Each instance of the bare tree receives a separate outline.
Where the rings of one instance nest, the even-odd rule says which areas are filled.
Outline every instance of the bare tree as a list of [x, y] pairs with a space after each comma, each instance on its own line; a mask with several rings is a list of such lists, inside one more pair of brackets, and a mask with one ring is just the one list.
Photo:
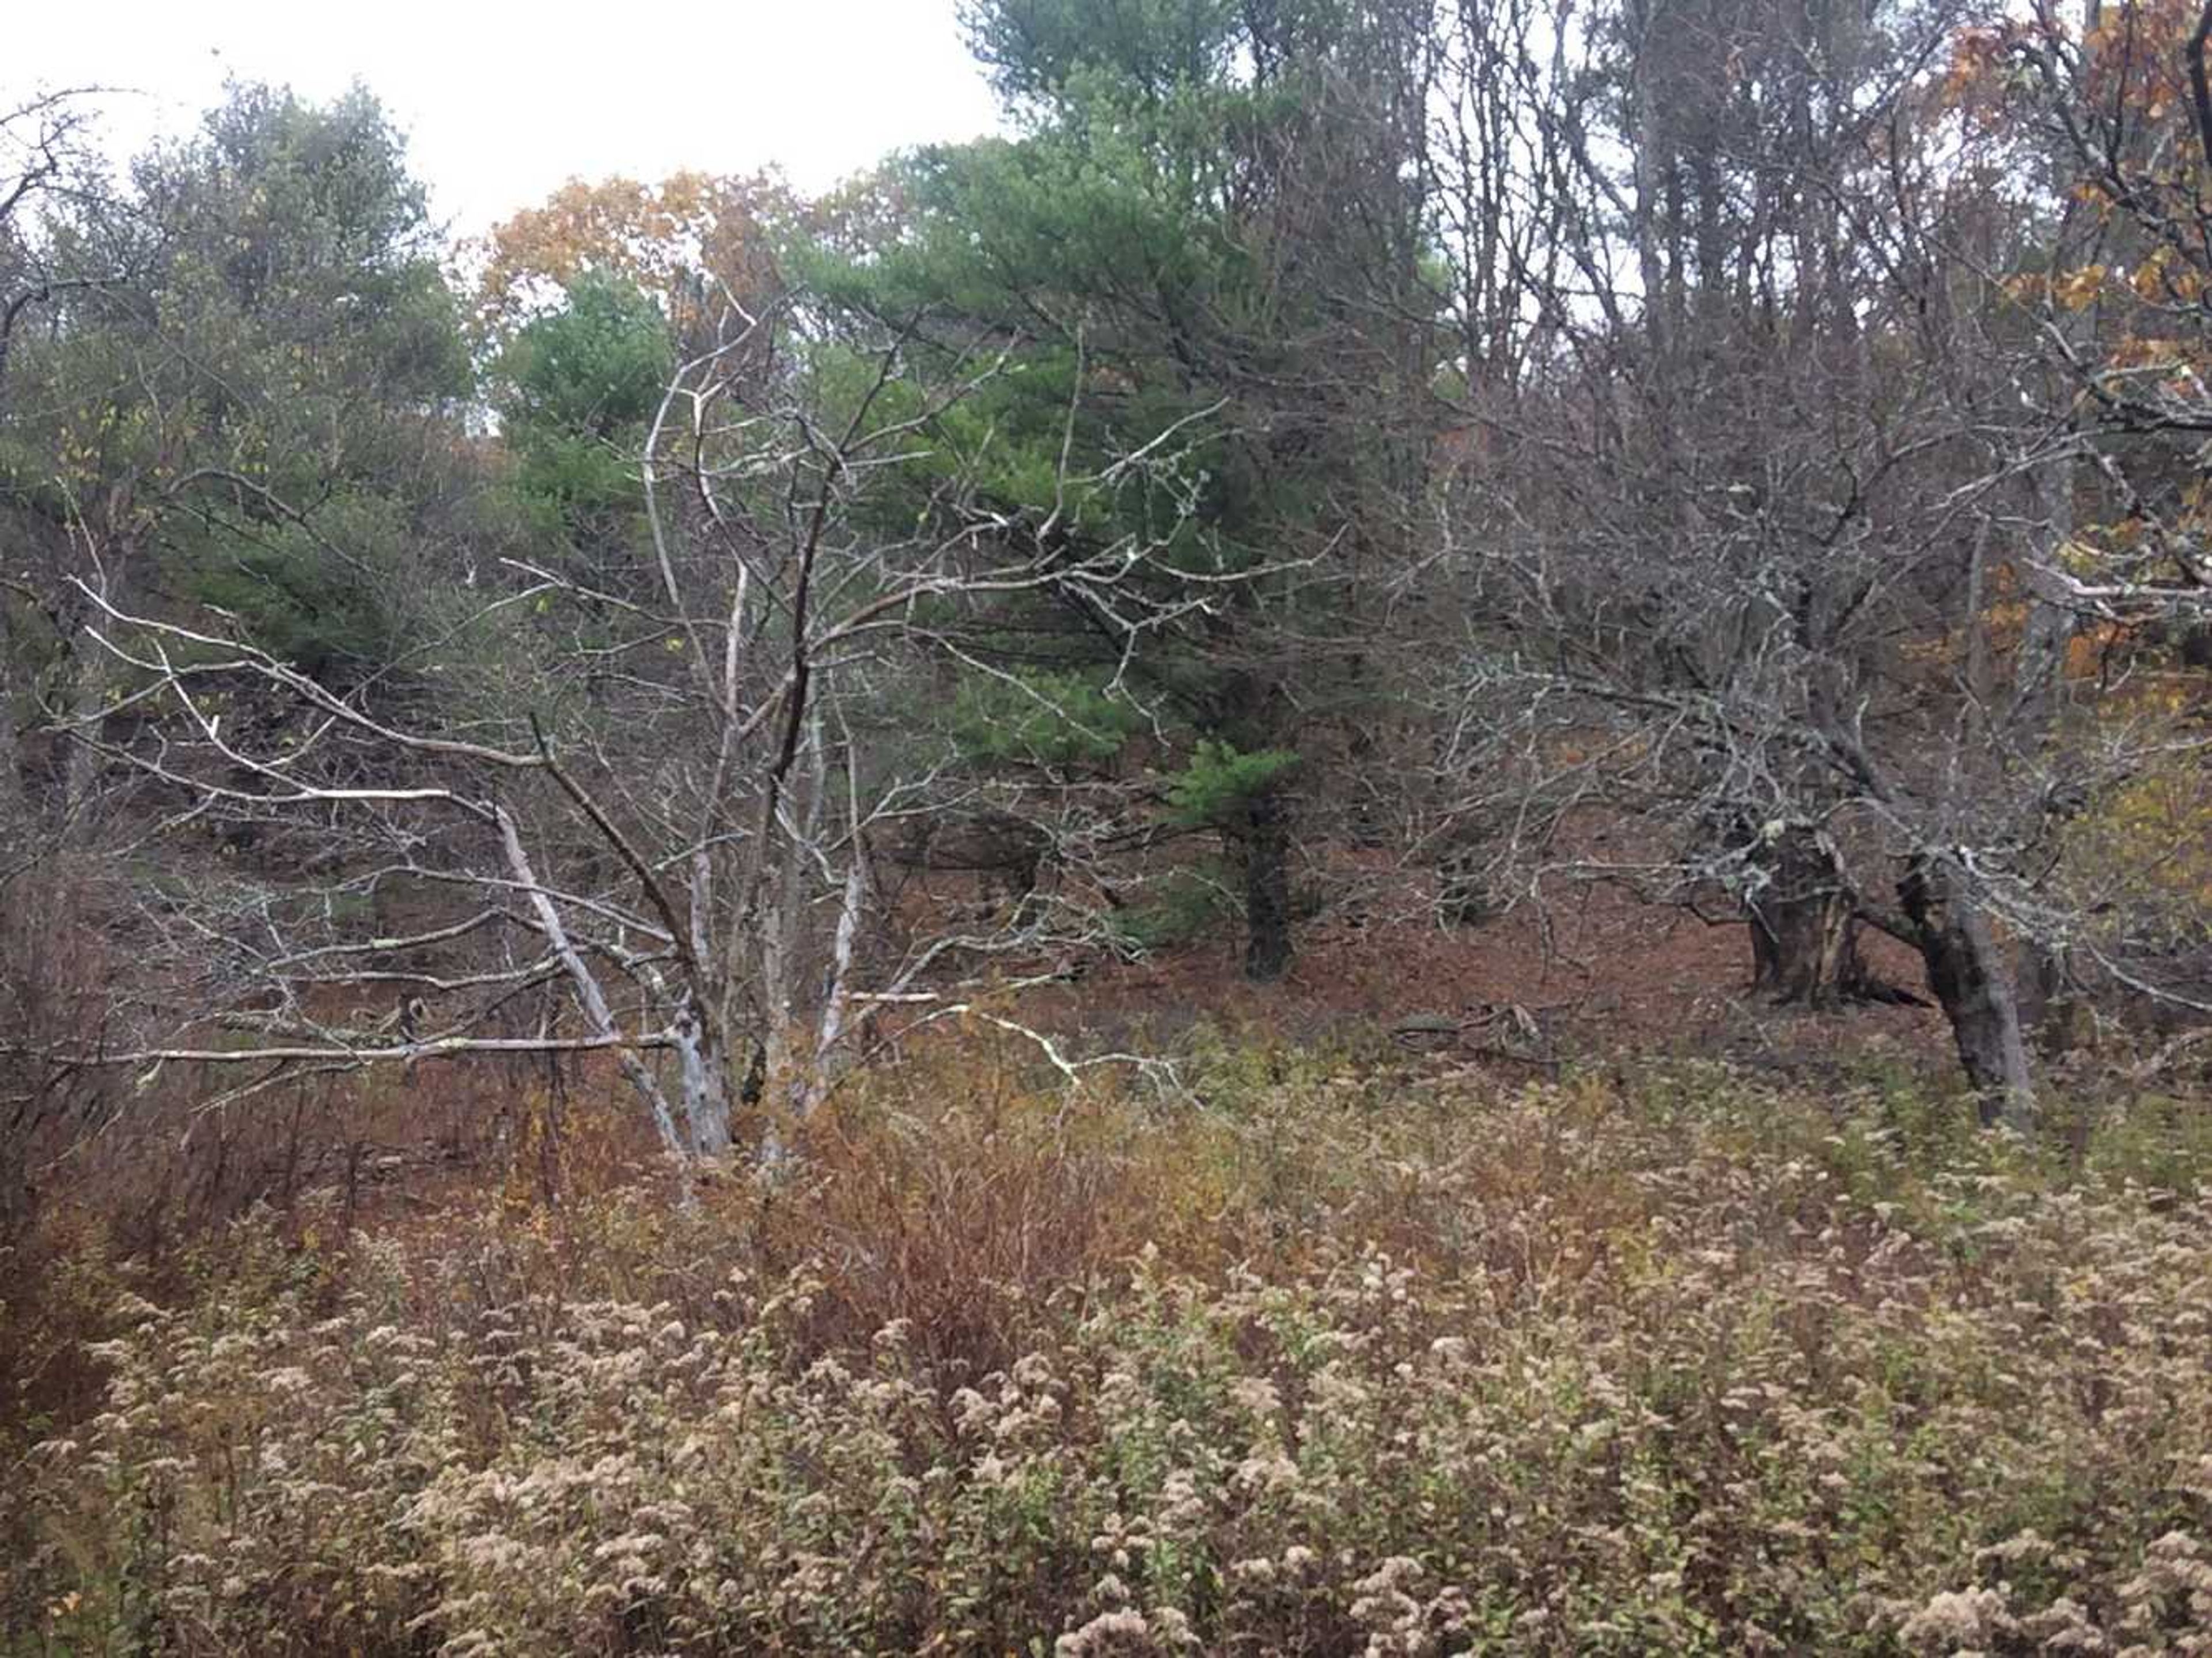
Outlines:
[[[2067, 466], [2079, 440], [2008, 288], [2050, 194], [2020, 199], [1999, 156], [1950, 141], [1939, 72], [1962, 15], [1656, 0], [1601, 15], [1572, 41], [1616, 47], [1608, 98], [1577, 71], [1527, 72], [1527, 134], [1489, 152], [1525, 180], [1516, 197], [1569, 243], [1522, 291], [1515, 380], [1466, 402], [1472, 439], [1450, 471], [1438, 520], [1464, 596], [1464, 672], [1429, 676], [1459, 813], [1486, 826], [1499, 883], [1539, 891], [1549, 876], [1617, 879], [1674, 902], [1724, 895], [1748, 917], [1757, 982], [1782, 999], [1817, 1002], [1903, 993], [1866, 972], [1856, 930], [1879, 927], [1916, 950], [1990, 1113], [2024, 1120], [2033, 1092], [2014, 986], [2014, 948], [2076, 932], [2084, 912], [2060, 878], [2067, 821], [2172, 738], [2097, 717], [2090, 691], [2065, 677], [2071, 616], [2030, 599], [2073, 531]], [[1588, 809], [1636, 829], [1608, 855], [1565, 833]]]
[[[76, 736], [173, 804], [173, 822], [282, 828], [307, 853], [276, 878], [184, 877], [152, 925], [192, 988], [175, 1024], [108, 1060], [240, 1066], [254, 1085], [305, 1069], [514, 1052], [612, 1053], [674, 1157], [715, 1157], [741, 1136], [769, 1150], [864, 1048], [872, 1012], [927, 1020], [966, 1006], [986, 965], [1037, 953], [1085, 925], [1078, 911], [1049, 903], [899, 932], [885, 926], [875, 866], [886, 838], [953, 793], [946, 751], [914, 722], [884, 718], [928, 696], [938, 652], [957, 648], [962, 608], [1028, 592], [1072, 592], [1129, 639], [1209, 598], [1186, 581], [1172, 602], [1139, 579], [1174, 528], [1067, 554], [1046, 525], [1014, 525], [975, 500], [975, 456], [944, 466], [946, 417], [1005, 369], [988, 341], [946, 373], [919, 374], [903, 337], [800, 337], [809, 319], [800, 307], [770, 319], [730, 314], [723, 340], [678, 369], [641, 457], [657, 594], [598, 592], [572, 574], [516, 562], [515, 581], [406, 666], [445, 677], [443, 730], [414, 714], [390, 679], [338, 690], [199, 620], [132, 613], [90, 593], [106, 618], [95, 635], [133, 691]], [[1090, 475], [1062, 477], [1061, 495], [1141, 489], [1187, 499], [1182, 455], [1195, 422]], [[555, 1028], [503, 1035], [507, 1010], [551, 986], [568, 1009]], [[927, 461], [938, 479], [930, 511], [914, 514], [909, 476]], [[262, 709], [248, 732], [225, 715], [250, 703]], [[763, 340], [781, 340], [763, 374]]]
[[93, 118], [88, 101], [94, 88], [76, 88], [41, 93], [0, 113], [0, 408], [4, 408], [9, 352], [18, 331], [40, 307], [76, 290], [99, 285], [105, 275], [57, 261], [36, 216], [51, 199], [86, 188], [84, 175], [90, 165], [86, 142]]

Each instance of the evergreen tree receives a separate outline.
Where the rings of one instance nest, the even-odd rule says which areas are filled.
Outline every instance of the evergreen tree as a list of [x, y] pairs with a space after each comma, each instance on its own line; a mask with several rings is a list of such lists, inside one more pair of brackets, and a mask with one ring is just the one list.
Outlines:
[[439, 567], [471, 485], [459, 434], [473, 379], [421, 187], [406, 172], [403, 142], [372, 96], [358, 89], [324, 108], [265, 87], [240, 86], [192, 141], [158, 147], [134, 164], [126, 191], [75, 200], [43, 229], [54, 267], [94, 277], [55, 304], [45, 326], [13, 352], [9, 418], [0, 428], [0, 505], [21, 541], [41, 548], [63, 635], [83, 616], [66, 579], [75, 574], [108, 599], [218, 606], [258, 642], [319, 677], [370, 671], [403, 647], [416, 599], [458, 568]]
[[[1026, 132], [911, 158], [898, 182], [909, 210], [898, 236], [830, 282], [832, 292], [944, 354], [1010, 350], [1023, 368], [979, 415], [1006, 457], [997, 471], [1009, 525], [1098, 544], [1150, 527], [1170, 506], [1190, 517], [1184, 544], [1156, 578], [1187, 601], [1176, 623], [1131, 640], [1101, 613], [988, 617], [975, 647], [1054, 668], [1109, 666], [1164, 717], [1186, 759], [1168, 792], [1172, 821], [1219, 830], [1243, 868], [1249, 974], [1273, 979], [1291, 962], [1290, 878], [1302, 750], [1329, 741], [1358, 691], [1365, 612], [1406, 489], [1418, 487], [1421, 392], [1433, 358], [1435, 301], [1420, 278], [1416, 114], [1407, 102], [1411, 33], [1365, 7], [1320, 3], [1252, 8], [1176, 0], [1101, 7], [1052, 0], [971, 7], [970, 36]], [[1079, 504], [1047, 490], [1063, 452], [1098, 475], [1170, 428], [1198, 439], [1185, 498], [1168, 504], [1144, 489], [1104, 491]]]

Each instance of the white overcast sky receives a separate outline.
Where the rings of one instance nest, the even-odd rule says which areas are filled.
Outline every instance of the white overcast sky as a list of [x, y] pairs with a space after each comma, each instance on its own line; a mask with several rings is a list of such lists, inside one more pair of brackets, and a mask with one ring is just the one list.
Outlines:
[[127, 154], [157, 132], [183, 132], [220, 96], [225, 76], [289, 84], [307, 97], [327, 98], [362, 78], [409, 133], [414, 171], [432, 187], [434, 210], [466, 235], [544, 197], [566, 179], [622, 173], [650, 180], [684, 167], [738, 174], [778, 162], [801, 188], [821, 189], [903, 144], [969, 137], [994, 128], [994, 101], [963, 45], [952, 0], [744, 0], [514, 3], [482, 0], [236, 0], [233, 3], [65, 0], [14, 7], [0, 62], [0, 108], [33, 90], [94, 83], [135, 91], [103, 100], [111, 147]]

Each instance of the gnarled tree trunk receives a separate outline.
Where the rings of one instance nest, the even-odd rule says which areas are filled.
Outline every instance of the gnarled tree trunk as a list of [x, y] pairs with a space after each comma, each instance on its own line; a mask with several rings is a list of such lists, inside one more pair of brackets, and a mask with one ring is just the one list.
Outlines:
[[1747, 898], [1754, 963], [1753, 990], [1770, 993], [1777, 1002], [1826, 1009], [1843, 1000], [1848, 980], [1864, 974], [1857, 957], [1851, 901], [1830, 847], [1815, 829], [1796, 825], [1764, 843], [1759, 860], [1768, 876], [1767, 884]]
[[1957, 1050], [1969, 1080], [1981, 1095], [1984, 1123], [2002, 1121], [2023, 1129], [2033, 1121], [2033, 1092], [2010, 975], [1962, 871], [1932, 857], [1917, 859], [1899, 887], [1900, 899], [1927, 969], [1929, 984], [1951, 1025]]
[[1844, 897], [1826, 896], [1800, 899], [1764, 898], [1752, 902], [1751, 929], [1754, 964], [1753, 991], [1769, 994], [1777, 1004], [1827, 1010], [1863, 996], [1873, 982], [1859, 956], [1851, 905]]
[[1856, 897], [1833, 844], [1813, 824], [1795, 824], [1753, 841], [1753, 859], [1766, 875], [1765, 884], [1746, 898], [1754, 964], [1753, 989], [1782, 1004], [1826, 1010], [1853, 1001], [1912, 1001], [1917, 999], [1883, 982], [1865, 965], [1859, 950]]

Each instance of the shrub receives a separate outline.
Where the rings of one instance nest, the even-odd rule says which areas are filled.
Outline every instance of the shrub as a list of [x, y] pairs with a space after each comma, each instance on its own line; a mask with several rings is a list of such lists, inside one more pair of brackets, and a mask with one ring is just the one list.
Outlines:
[[1079, 765], [1103, 766], [1113, 762], [1130, 739], [1148, 726], [1142, 710], [1126, 700], [1109, 695], [1101, 683], [1104, 676], [1036, 670], [994, 674], [967, 673], [957, 683], [949, 720], [950, 734], [958, 752], [967, 759], [1060, 768]]
[[2100, 1171], [2069, 1187], [2040, 1149], [1917, 1145], [1877, 1092], [1799, 1101], [1706, 1068], [1625, 1089], [1583, 1078], [1503, 1098], [1430, 1084], [1391, 1092], [1322, 1062], [1214, 1063], [1211, 1109], [1030, 1094], [1006, 1070], [860, 1096], [817, 1126], [800, 1181], [732, 1181], [685, 1212], [616, 1193], [555, 1216], [504, 1209], [323, 1264], [249, 1224], [178, 1306], [124, 1305], [105, 1410], [31, 1455], [30, 1641], [184, 1652], [1861, 1652], [2201, 1651], [2212, 1615], [2212, 1205]]
[[1242, 906], [1227, 872], [1217, 859], [1194, 866], [1172, 870], [1160, 878], [1144, 898], [1113, 914], [1115, 940], [1126, 952], [1139, 956], [1213, 937], [1235, 920]]

